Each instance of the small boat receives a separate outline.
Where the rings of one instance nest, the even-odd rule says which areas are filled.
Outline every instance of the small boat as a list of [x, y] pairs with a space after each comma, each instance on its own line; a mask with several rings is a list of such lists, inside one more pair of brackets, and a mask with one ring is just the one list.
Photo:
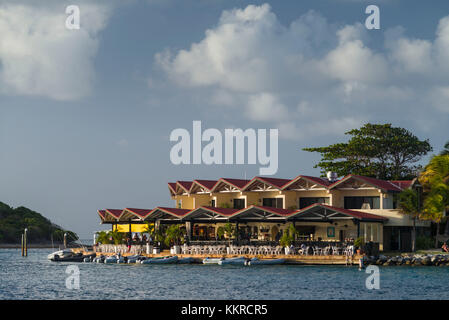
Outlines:
[[247, 260], [247, 259], [243, 257], [239, 257], [237, 258], [233, 258], [225, 259], [221, 261], [218, 262], [219, 265], [245, 265], [245, 263]]
[[210, 258], [206, 257], [208, 258], [203, 259], [202, 263], [205, 264], [217, 264], [221, 261], [225, 259], [223, 258]]
[[156, 258], [152, 258], [143, 260], [141, 263], [142, 264], [172, 264], [177, 263], [178, 259], [178, 257], [176, 256], [171, 256], [173, 257]]
[[281, 259], [273, 259], [255, 260], [250, 260], [248, 263], [249, 266], [258, 265], [278, 265], [283, 264], [285, 263], [285, 259]]
[[194, 258], [190, 257], [188, 257], [184, 258], [178, 259], [178, 262], [176, 263], [181, 264], [189, 264], [194, 262]]
[[76, 253], [74, 252], [70, 249], [63, 249], [65, 250], [60, 250], [48, 255], [47, 258], [52, 261], [59, 262], [84, 262], [86, 257], [87, 258], [91, 259], [96, 255], [94, 254], [88, 255], [84, 255], [81, 253]]
[[93, 259], [93, 262], [96, 263], [104, 263], [105, 257], [106, 256], [100, 255], [102, 256], [98, 256]]
[[104, 263], [107, 264], [112, 264], [110, 263], [116, 264], [118, 260], [117, 256], [109, 256], [105, 258]]
[[126, 263], [131, 264], [137, 263], [141, 261], [139, 260], [142, 260], [142, 258], [145, 258], [138, 255], [133, 255], [135, 256], [129, 256], [125, 258], [126, 262]]

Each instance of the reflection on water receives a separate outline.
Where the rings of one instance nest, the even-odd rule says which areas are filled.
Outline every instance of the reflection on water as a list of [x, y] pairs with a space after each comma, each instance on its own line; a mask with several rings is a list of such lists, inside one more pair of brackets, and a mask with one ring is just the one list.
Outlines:
[[26, 259], [20, 256], [20, 249], [0, 249], [0, 299], [258, 299], [438, 299], [449, 299], [449, 267], [380, 267], [380, 290], [367, 290], [364, 283], [368, 275], [356, 267], [334, 266], [259, 266], [255, 267], [202, 265], [109, 265], [89, 263], [76, 263], [80, 270], [80, 290], [70, 290], [65, 287], [66, 267], [71, 263], [58, 263], [47, 261], [46, 256], [53, 250], [43, 249], [29, 249], [29, 255]]

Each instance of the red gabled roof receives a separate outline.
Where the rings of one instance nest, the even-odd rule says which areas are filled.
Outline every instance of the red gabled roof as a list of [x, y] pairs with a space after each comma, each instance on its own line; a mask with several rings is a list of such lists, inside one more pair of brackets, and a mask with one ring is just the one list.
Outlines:
[[220, 183], [224, 183], [225, 184], [230, 185], [238, 189], [238, 190], [242, 190], [242, 188], [251, 180], [240, 179], [224, 178], [220, 178], [216, 183], [211, 190], [212, 192], [216, 192], [215, 191], [220, 184]]
[[163, 207], [157, 207], [151, 211], [153, 212], [159, 209], [159, 210], [167, 212], [175, 215], [181, 217], [185, 215], [186, 214], [192, 210], [186, 209], [173, 208]]
[[412, 185], [413, 181], [414, 180], [395, 180], [390, 182], [398, 186], [403, 190], [408, 188]]
[[278, 188], [282, 188], [285, 185], [291, 181], [292, 180], [286, 179], [277, 178], [263, 177], [255, 177], [272, 185]]
[[392, 183], [393, 182], [378, 179], [364, 176], [354, 175], [351, 174], [339, 180], [329, 186], [329, 189], [333, 188], [346, 181], [352, 178], [354, 178], [362, 181], [380, 189], [382, 189], [388, 191], [392, 191], [401, 192], [402, 190], [400, 187]]
[[119, 218], [123, 211], [123, 209], [106, 209], [106, 212], [110, 214], [116, 218]]
[[97, 212], [102, 220], [103, 220], [105, 219], [106, 211], [104, 210], [97, 210]]
[[217, 180], [194, 180], [192, 184], [191, 189], [188, 189], [191, 191], [195, 183], [196, 183], [210, 191], [214, 187], [217, 182]]
[[176, 194], [176, 183], [168, 183], [168, 186], [170, 190], [173, 194]]
[[239, 211], [240, 211], [240, 209], [228, 208], [223, 208], [207, 206], [202, 206], [200, 207], [206, 210], [212, 211], [218, 214], [226, 216], [230, 216], [234, 214]]
[[177, 184], [182, 188], [188, 193], [189, 192], [193, 182], [191, 181], [177, 181]]
[[296, 211], [287, 209], [270, 207], [265, 206], [261, 206], [252, 205], [246, 209], [256, 208], [261, 210], [264, 211], [279, 215], [286, 216], [288, 216], [294, 213]]
[[315, 203], [304, 208], [296, 211], [292, 214], [297, 215], [298, 215], [311, 209], [315, 207], [321, 207], [325, 208], [348, 215], [360, 220], [377, 220], [384, 221], [388, 220], [388, 219], [382, 216], [377, 215], [360, 211], [353, 210], [336, 207], [323, 204], [319, 203]]
[[287, 188], [288, 188], [294, 183], [302, 179], [302, 180], [306, 180], [312, 183], [318, 184], [326, 188], [331, 184], [328, 179], [318, 177], [302, 175], [298, 175], [298, 176], [291, 180], [286, 184], [284, 185], [282, 189], [284, 190]]
[[318, 184], [325, 186], [329, 186], [331, 183], [328, 179], [319, 177], [309, 176], [302, 175], [301, 177], [305, 178], [306, 179], [310, 180]]
[[221, 178], [220, 180], [226, 181], [227, 182], [231, 184], [239, 189], [242, 189], [250, 180], [241, 179], [237, 179]]
[[320, 205], [336, 211], [339, 212], [345, 213], [354, 217], [362, 219], [383, 220], [388, 220], [388, 218], [381, 216], [373, 214], [360, 211], [353, 210], [335, 207], [323, 204], [318, 204]]
[[153, 210], [151, 209], [145, 209], [129, 208], [124, 209], [133, 213], [142, 218], [144, 218]]

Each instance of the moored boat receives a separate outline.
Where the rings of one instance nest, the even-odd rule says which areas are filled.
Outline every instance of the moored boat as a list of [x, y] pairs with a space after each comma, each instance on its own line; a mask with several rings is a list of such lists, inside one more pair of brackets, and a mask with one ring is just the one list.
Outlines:
[[244, 257], [236, 257], [238, 258], [233, 258], [225, 259], [221, 261], [218, 262], [219, 265], [245, 265], [245, 262], [248, 260]]
[[177, 263], [178, 259], [178, 257], [176, 256], [171, 256], [173, 257], [156, 258], [152, 258], [143, 260], [141, 263], [142, 264], [172, 264]]
[[217, 264], [221, 261], [225, 259], [223, 258], [210, 258], [206, 257], [208, 258], [203, 259], [202, 263], [205, 264]]
[[273, 259], [255, 260], [250, 260], [247, 265], [251, 266], [254, 265], [278, 265], [283, 264], [285, 263], [285, 259], [279, 258], [281, 259]]

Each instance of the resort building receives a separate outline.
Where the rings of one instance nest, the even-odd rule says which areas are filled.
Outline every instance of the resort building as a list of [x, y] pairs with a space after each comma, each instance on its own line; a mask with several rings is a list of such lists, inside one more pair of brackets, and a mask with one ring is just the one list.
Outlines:
[[[217, 240], [220, 234], [219, 229], [229, 222], [236, 226], [239, 240], [252, 242], [263, 241], [278, 241], [284, 231], [293, 224], [299, 234], [298, 241], [344, 241], [361, 237], [378, 245], [380, 250], [396, 250], [409, 251], [411, 247], [411, 233], [413, 222], [410, 217], [401, 213], [397, 206], [397, 196], [402, 190], [413, 187], [413, 181], [388, 181], [355, 175], [349, 175], [337, 180], [330, 173], [328, 178], [324, 178], [301, 175], [291, 179], [256, 177], [250, 180], [234, 179], [179, 181], [168, 184], [170, 195], [174, 203], [174, 208], [158, 207], [151, 209], [139, 209], [131, 208], [98, 210], [102, 223], [109, 223], [122, 230], [136, 231], [141, 229], [137, 225], [150, 221], [158, 227], [162, 224], [184, 224], [189, 240]], [[425, 221], [415, 221], [419, 233], [429, 232], [430, 223]]]

